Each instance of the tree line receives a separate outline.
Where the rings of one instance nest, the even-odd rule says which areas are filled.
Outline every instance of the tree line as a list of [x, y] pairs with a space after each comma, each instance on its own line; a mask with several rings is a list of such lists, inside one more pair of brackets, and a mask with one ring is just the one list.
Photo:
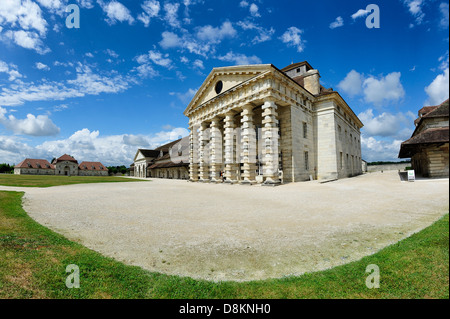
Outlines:
[[122, 166], [107, 166], [108, 172], [110, 174], [115, 174], [119, 173], [123, 174], [127, 173], [128, 169], [125, 165], [120, 165]]
[[6, 173], [10, 174], [13, 173], [14, 169], [14, 165], [10, 165], [5, 163], [1, 163], [3, 164], [0, 164], [0, 173]]

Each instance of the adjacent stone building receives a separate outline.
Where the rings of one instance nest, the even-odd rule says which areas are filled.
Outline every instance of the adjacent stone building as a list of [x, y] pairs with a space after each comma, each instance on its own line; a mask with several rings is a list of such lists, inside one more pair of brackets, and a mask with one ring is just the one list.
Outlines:
[[326, 181], [362, 174], [360, 131], [363, 124], [340, 95], [331, 89], [325, 89], [320, 83], [320, 73], [306, 61], [287, 66], [281, 70], [270, 64], [223, 67], [213, 69], [183, 113], [189, 118], [190, 137], [189, 144], [190, 181], [222, 182], [221, 173], [225, 178], [225, 182], [231, 183], [276, 185], [281, 182], [294, 182], [315, 179]]
[[78, 161], [70, 155], [65, 154], [60, 157], [52, 161], [51, 165], [47, 160], [39, 159], [26, 159], [14, 167], [14, 174], [27, 175], [54, 175], [77, 176], [108, 176], [108, 170], [101, 162], [83, 162], [78, 165]]
[[416, 175], [421, 175], [425, 177], [449, 177], [449, 99], [439, 105], [435, 106], [428, 106], [424, 107], [418, 111], [418, 117], [414, 122], [416, 126], [411, 138], [402, 143], [398, 158], [411, 158], [411, 163]]
[[46, 160], [42, 159], [33, 159], [27, 158], [21, 162], [14, 167], [14, 174], [33, 175], [55, 175], [55, 167]]
[[152, 150], [146, 149], [138, 149], [134, 159], [133, 168], [135, 177], [145, 178], [146, 177], [164, 178], [175, 179], [189, 179], [189, 138], [183, 138], [166, 144]]

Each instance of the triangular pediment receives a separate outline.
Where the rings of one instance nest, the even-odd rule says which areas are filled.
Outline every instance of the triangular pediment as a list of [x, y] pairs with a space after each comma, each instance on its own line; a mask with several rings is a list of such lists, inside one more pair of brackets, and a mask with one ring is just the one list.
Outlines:
[[204, 103], [215, 98], [231, 89], [236, 87], [252, 78], [270, 70], [273, 66], [270, 64], [261, 64], [259, 65], [251, 65], [237, 66], [214, 68], [205, 80], [189, 104], [184, 112], [185, 115], [191, 110]]

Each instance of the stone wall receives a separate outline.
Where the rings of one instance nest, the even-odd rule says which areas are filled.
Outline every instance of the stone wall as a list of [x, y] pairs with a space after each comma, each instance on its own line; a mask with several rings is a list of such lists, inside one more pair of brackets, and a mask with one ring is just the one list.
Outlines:
[[24, 168], [14, 168], [14, 174], [23, 175], [55, 175], [55, 170], [53, 169], [44, 169]]
[[394, 170], [397, 171], [399, 170], [404, 172], [406, 167], [411, 167], [411, 163], [400, 163], [398, 164], [393, 164], [373, 165], [367, 165], [367, 172], [371, 172], [386, 171]]

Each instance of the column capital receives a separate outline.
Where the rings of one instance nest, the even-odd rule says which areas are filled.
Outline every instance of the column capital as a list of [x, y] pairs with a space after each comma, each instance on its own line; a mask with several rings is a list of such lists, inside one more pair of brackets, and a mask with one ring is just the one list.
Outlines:
[[278, 106], [277, 105], [274, 100], [270, 99], [269, 99], [267, 100], [266, 100], [264, 104], [263, 103], [262, 108], [263, 110], [268, 108], [272, 108], [277, 109]]

